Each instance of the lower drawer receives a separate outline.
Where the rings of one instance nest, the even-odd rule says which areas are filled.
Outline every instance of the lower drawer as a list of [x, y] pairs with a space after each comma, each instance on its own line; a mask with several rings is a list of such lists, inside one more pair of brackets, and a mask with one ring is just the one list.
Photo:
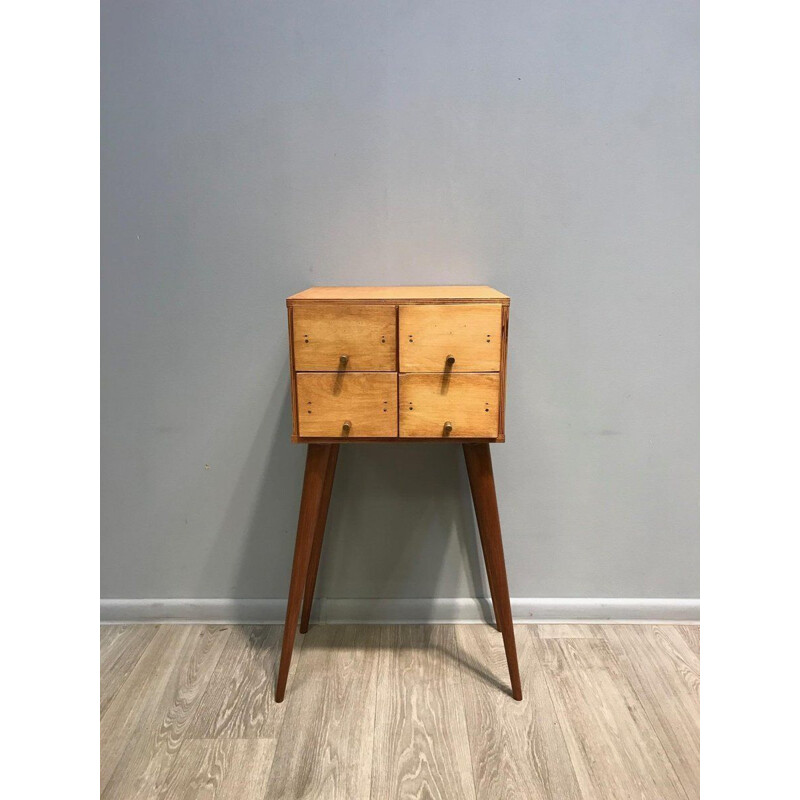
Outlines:
[[396, 372], [386, 373], [343, 372], [329, 373], [307, 373], [297, 372], [296, 377], [298, 421], [298, 434], [303, 437], [397, 437], [397, 376]]
[[494, 438], [498, 437], [500, 380], [498, 373], [431, 373], [425, 374], [401, 374], [399, 380], [400, 391], [399, 406], [399, 436], [404, 437]]

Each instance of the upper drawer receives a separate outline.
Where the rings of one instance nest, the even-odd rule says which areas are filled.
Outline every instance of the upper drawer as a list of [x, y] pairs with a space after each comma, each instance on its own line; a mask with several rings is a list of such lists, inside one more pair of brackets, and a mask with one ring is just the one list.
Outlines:
[[491, 372], [500, 370], [502, 327], [502, 306], [490, 304], [476, 305], [403, 305], [399, 307], [399, 359], [401, 372], [439, 372], [449, 369], [455, 372]]
[[316, 304], [294, 307], [292, 320], [293, 336], [294, 368], [298, 371], [331, 371], [344, 369], [358, 371], [394, 371], [396, 367], [396, 312], [394, 306], [365, 305], [337, 305]]

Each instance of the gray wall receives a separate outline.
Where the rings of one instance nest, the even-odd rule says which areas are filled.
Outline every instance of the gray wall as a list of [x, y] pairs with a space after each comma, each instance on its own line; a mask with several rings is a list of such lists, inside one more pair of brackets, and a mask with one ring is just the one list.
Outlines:
[[[305, 448], [291, 444], [285, 296], [315, 284], [488, 283], [512, 297], [506, 444], [492, 446], [512, 595], [519, 597], [698, 597], [698, 7], [678, 0], [375, 2], [164, 0], [105, 0], [102, 6], [102, 596], [108, 598], [281, 598], [286, 594]], [[318, 590], [330, 598], [465, 597], [484, 590], [465, 473], [458, 446], [415, 444], [343, 447]]]

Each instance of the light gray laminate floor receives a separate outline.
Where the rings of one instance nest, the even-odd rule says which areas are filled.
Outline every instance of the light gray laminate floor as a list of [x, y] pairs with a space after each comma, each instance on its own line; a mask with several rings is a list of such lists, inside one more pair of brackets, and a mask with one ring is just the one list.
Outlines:
[[511, 699], [501, 635], [488, 625], [316, 626], [297, 640], [285, 701], [276, 705], [273, 698], [282, 627], [278, 626], [129, 625], [101, 627], [101, 787], [103, 799], [216, 800], [327, 798], [362, 800], [602, 800], [699, 798], [699, 627], [675, 625], [540, 625], [515, 626], [524, 700]]

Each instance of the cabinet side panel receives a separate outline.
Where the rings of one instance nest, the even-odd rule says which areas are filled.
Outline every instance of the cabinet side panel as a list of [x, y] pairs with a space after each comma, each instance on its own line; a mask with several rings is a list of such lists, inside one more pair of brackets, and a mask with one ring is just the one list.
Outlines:
[[292, 413], [292, 436], [298, 436], [297, 396], [296, 385], [296, 375], [294, 363], [293, 330], [293, 309], [290, 305], [287, 309], [288, 315], [289, 358], [290, 376], [290, 386]]
[[505, 305], [502, 312], [501, 351], [500, 374], [500, 394], [499, 405], [498, 438], [504, 438], [505, 434], [505, 416], [506, 394], [507, 368], [507, 355], [508, 339], [509, 317], [509, 306]]

